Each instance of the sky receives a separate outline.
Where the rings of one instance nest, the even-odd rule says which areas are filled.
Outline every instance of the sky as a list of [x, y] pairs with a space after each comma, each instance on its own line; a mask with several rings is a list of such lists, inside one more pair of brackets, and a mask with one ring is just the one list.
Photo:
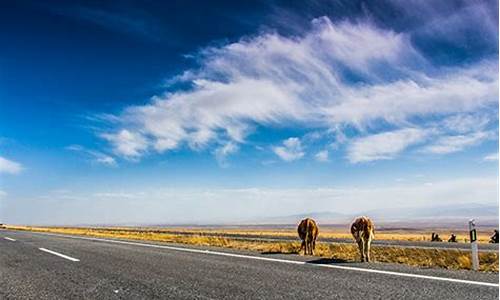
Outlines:
[[494, 1], [343, 1], [14, 1], [3, 3], [0, 12], [0, 217], [0, 222], [22, 224], [151, 224], [243, 222], [257, 218], [326, 211], [353, 214], [381, 208], [468, 205], [498, 205], [498, 3]]

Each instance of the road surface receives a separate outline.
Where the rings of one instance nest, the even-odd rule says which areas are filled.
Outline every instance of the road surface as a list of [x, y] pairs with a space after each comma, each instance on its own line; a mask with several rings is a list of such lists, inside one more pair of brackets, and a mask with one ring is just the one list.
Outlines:
[[[171, 230], [137, 229], [102, 228], [97, 228], [100, 230], [119, 231], [145, 232], [162, 233], [178, 235], [184, 235], [188, 236], [197, 235], [215, 237], [220, 237], [239, 240], [249, 241], [272, 242], [297, 242], [299, 237], [293, 238], [286, 236], [247, 234], [241, 234], [213, 232], [196, 232]], [[471, 247], [469, 243], [455, 243], [441, 242], [419, 241], [385, 240], [375, 239], [372, 244], [374, 247], [400, 247], [426, 249], [457, 249], [465, 251], [470, 251]], [[354, 243], [353, 238], [322, 238], [320, 234], [318, 241], [320, 243], [346, 243], [350, 244]], [[499, 244], [492, 244], [478, 243], [478, 248], [480, 252], [499, 252]]]
[[369, 264], [337, 262], [311, 257], [302, 257], [294, 255], [266, 255], [249, 252], [209, 247], [184, 246], [176, 244], [158, 244], [143, 242], [72, 236], [5, 230], [0, 230], [0, 299], [304, 299], [423, 299], [499, 299], [498, 274], [434, 269], [422, 269], [399, 265], [374, 263]]

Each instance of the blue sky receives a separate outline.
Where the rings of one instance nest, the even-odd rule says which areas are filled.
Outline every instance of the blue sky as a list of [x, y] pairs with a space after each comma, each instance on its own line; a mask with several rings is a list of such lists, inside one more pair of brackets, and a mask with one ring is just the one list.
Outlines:
[[475, 204], [498, 205], [498, 4], [493, 1], [364, 1], [289, 1], [186, 1], [170, 3], [123, 1], [110, 2], [18, 1], [5, 4], [0, 13], [0, 216], [4, 222], [50, 224], [112, 223], [238, 222], [264, 216], [287, 215], [313, 211], [361, 212], [382, 207], [430, 207], [434, 205]]

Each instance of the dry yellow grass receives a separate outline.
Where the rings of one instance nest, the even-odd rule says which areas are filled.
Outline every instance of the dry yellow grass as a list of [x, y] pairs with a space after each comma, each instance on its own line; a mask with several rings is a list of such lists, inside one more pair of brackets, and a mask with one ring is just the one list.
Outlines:
[[[181, 229], [183, 230], [175, 229], [170, 229], [173, 230], [194, 233], [202, 233], [207, 232], [215, 234], [228, 234], [251, 235], [257, 235], [266, 236], [266, 235], [287, 237], [296, 238], [298, 233], [294, 230], [261, 230], [249, 229], [245, 230], [225, 229]], [[431, 232], [429, 231], [403, 232], [405, 231], [391, 231], [387, 232], [381, 231], [376, 231], [376, 238], [382, 240], [407, 241], [431, 241]], [[320, 232], [321, 238], [352, 238], [352, 237], [347, 228], [343, 232], [331, 230], [325, 231], [320, 228]], [[454, 232], [457, 236], [457, 240], [460, 242], [467, 242], [469, 237], [467, 232]], [[479, 233], [477, 237], [479, 243], [488, 243], [490, 237], [488, 233]], [[437, 231], [443, 240], [448, 240], [451, 231]]]
[[[273, 229], [219, 229], [179, 228], [144, 228], [144, 230], [164, 231], [166, 232], [173, 231], [197, 234], [209, 233], [214, 234], [233, 234], [245, 236], [245, 235], [266, 236], [274, 236], [295, 238], [297, 237], [297, 233], [295, 229], [283, 229], [279, 230]], [[376, 238], [380, 240], [418, 241], [431, 241], [431, 230], [412, 230], [411, 232], [403, 230], [398, 230], [382, 231], [376, 230]], [[347, 227], [345, 230], [335, 229], [326, 229], [320, 228], [320, 238], [346, 238], [351, 239], [352, 237]], [[456, 234], [458, 242], [468, 242], [468, 232], [462, 231], [438, 230], [437, 232], [444, 241], [447, 240], [452, 232]], [[477, 236], [479, 243], [488, 243], [491, 233], [479, 232]], [[116, 229], [131, 230], [129, 227], [116, 227]]]
[[[300, 242], [266, 242], [244, 241], [227, 238], [196, 235], [179, 235], [167, 233], [160, 230], [151, 231], [147, 230], [126, 230], [115, 228], [83, 228], [51, 227], [6, 226], [10, 229], [82, 235], [97, 237], [103, 237], [178, 243], [241, 249], [270, 253], [297, 253], [300, 247]], [[374, 247], [372, 249], [372, 257], [374, 261], [379, 262], [397, 263], [423, 267], [437, 267], [451, 269], [471, 269], [470, 252], [452, 249], [448, 250], [436, 249], [423, 249], [396, 247]], [[359, 256], [356, 245], [352, 244], [318, 243], [316, 249], [316, 256], [335, 259], [341, 261], [353, 261], [358, 260]], [[499, 258], [498, 253], [480, 253], [480, 271], [498, 272]], [[266, 230], [265, 235], [271, 235]], [[200, 235], [203, 231], [197, 231]]]

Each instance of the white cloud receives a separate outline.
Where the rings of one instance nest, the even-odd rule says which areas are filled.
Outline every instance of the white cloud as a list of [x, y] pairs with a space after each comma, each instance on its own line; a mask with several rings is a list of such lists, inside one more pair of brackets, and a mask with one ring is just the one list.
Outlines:
[[488, 116], [484, 114], [481, 115], [477, 114], [458, 114], [447, 118], [443, 120], [444, 127], [452, 131], [460, 133], [467, 133], [481, 130], [487, 126], [490, 120]]
[[65, 149], [77, 152], [83, 153], [87, 156], [90, 157], [91, 162], [108, 166], [114, 166], [118, 165], [114, 157], [98, 151], [92, 150], [87, 149], [79, 145], [70, 145], [65, 148]]
[[428, 134], [425, 130], [414, 128], [408, 128], [377, 134], [355, 139], [348, 147], [347, 156], [350, 162], [355, 163], [386, 159], [392, 159], [399, 153], [411, 145], [413, 145], [424, 141]]
[[443, 136], [439, 138], [436, 142], [423, 148], [422, 151], [425, 152], [439, 154], [445, 154], [457, 152], [461, 151], [468, 147], [476, 145], [485, 140], [492, 137], [492, 132], [487, 132], [482, 131], [476, 132], [470, 134], [449, 136]]
[[315, 159], [320, 162], [325, 162], [329, 161], [329, 154], [328, 150], [324, 150], [317, 152], [315, 155]]
[[499, 154], [497, 151], [496, 153], [492, 153], [487, 155], [482, 159], [485, 161], [498, 161], [499, 159]]
[[382, 84], [357, 87], [345, 87], [342, 101], [325, 108], [330, 120], [340, 123], [346, 123], [361, 126], [377, 120], [384, 120], [393, 124], [399, 124], [403, 123], [413, 116], [431, 116], [435, 114], [439, 115], [474, 111], [489, 103], [495, 103], [498, 85], [498, 76], [493, 71], [493, 65], [478, 65], [467, 69], [457, 69], [442, 77], [431, 78], [421, 73], [422, 79], [403, 79], [393, 82]]
[[292, 161], [297, 160], [303, 157], [305, 153], [304, 153], [302, 145], [300, 139], [296, 137], [291, 137], [283, 141], [283, 146], [276, 146], [272, 148], [274, 153], [279, 156], [282, 160], [287, 161]]
[[4, 198], [8, 195], [7, 194], [5, 191], [1, 190], [0, 191], [0, 199]]
[[226, 160], [227, 156], [234, 153], [238, 151], [239, 147], [235, 143], [231, 142], [229, 142], [224, 145], [220, 147], [215, 150], [215, 155], [216, 159], [220, 166], [225, 167], [227, 166], [227, 162]]
[[20, 163], [6, 159], [6, 158], [0, 156], [0, 173], [12, 174], [16, 174], [20, 173], [23, 169], [22, 165]]
[[[114, 145], [114, 149], [117, 154], [122, 155], [127, 158], [132, 159], [139, 157], [146, 150], [147, 146], [147, 140], [140, 133], [132, 132], [125, 129], [121, 129], [118, 133], [112, 134], [102, 134], [101, 137], [107, 140]], [[163, 143], [163, 141], [158, 141], [158, 143]]]
[[[326, 17], [313, 20], [311, 30], [300, 36], [285, 37], [275, 33], [266, 33], [253, 37], [246, 37], [235, 43], [205, 49], [199, 54], [200, 68], [187, 71], [170, 81], [190, 83], [193, 88], [153, 97], [150, 104], [128, 107], [115, 118], [115, 131], [100, 135], [112, 144], [115, 153], [130, 159], [138, 159], [151, 149], [160, 153], [186, 145], [193, 149], [201, 149], [227, 140], [241, 144], [256, 126], [300, 126], [311, 129], [333, 129], [340, 132], [346, 125], [364, 131], [383, 121], [398, 128], [407, 127], [412, 118], [437, 120], [458, 114], [464, 115], [487, 108], [498, 100], [498, 83], [497, 60], [485, 61], [466, 66], [426, 70], [429, 63], [413, 47], [408, 35], [374, 27], [367, 23], [332, 22]], [[388, 158], [405, 148], [382, 151], [381, 157]], [[346, 72], [360, 78], [362, 83], [354, 83], [344, 77]], [[448, 125], [463, 130], [451, 120]]]
[[110, 166], [116, 166], [116, 160], [112, 157], [107, 155], [103, 155], [101, 156], [97, 156], [95, 160], [97, 163]]

